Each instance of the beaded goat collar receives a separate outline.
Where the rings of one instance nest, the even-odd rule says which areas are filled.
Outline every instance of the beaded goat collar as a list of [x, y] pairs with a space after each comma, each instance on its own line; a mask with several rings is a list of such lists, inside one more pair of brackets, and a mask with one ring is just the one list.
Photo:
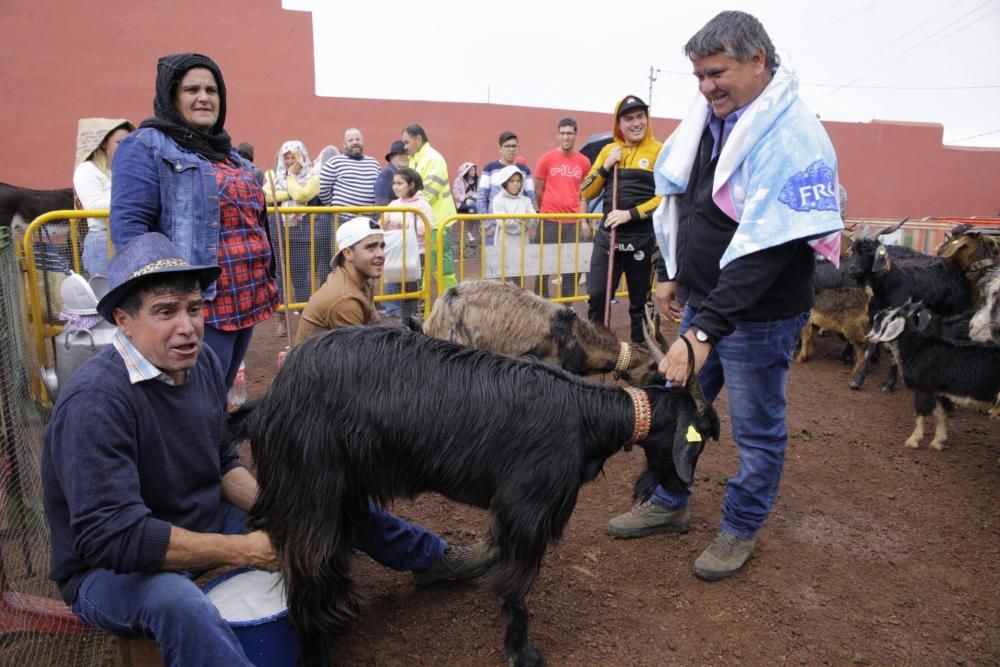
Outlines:
[[632, 355], [631, 345], [624, 342], [620, 342], [620, 351], [614, 369], [615, 373], [624, 373], [630, 366]]
[[648, 396], [644, 390], [632, 387], [629, 387], [624, 389], [632, 400], [634, 411], [634, 427], [631, 438], [625, 443], [624, 447], [626, 451], [631, 450], [631, 446], [636, 443], [643, 441], [649, 434], [651, 425], [652, 411], [650, 401]]

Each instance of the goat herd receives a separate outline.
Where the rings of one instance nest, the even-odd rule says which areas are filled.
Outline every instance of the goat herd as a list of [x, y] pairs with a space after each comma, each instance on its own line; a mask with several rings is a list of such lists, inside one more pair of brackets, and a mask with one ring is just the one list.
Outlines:
[[816, 276], [816, 305], [804, 330], [797, 361], [806, 361], [810, 352], [810, 340], [816, 327], [841, 334], [849, 343], [845, 356], [853, 353], [855, 361], [850, 386], [857, 390], [863, 385], [869, 364], [883, 345], [891, 354], [889, 374], [881, 386], [882, 391], [894, 390], [899, 372], [915, 397], [916, 426], [904, 445], [916, 449], [924, 436], [924, 417], [934, 416], [935, 431], [929, 447], [941, 450], [947, 439], [945, 412], [961, 404], [985, 409], [993, 416], [1000, 414], [1000, 228], [960, 226], [953, 228], [935, 255], [928, 255], [903, 246], [883, 244], [882, 238], [900, 228], [906, 220], [875, 234], [864, 228], [852, 242], [844, 243], [840, 269], [820, 261]]

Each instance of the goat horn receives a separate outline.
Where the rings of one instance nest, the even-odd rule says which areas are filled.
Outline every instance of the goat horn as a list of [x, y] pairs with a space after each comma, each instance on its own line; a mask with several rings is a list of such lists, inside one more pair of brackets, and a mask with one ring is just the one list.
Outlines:
[[[645, 341], [658, 365], [665, 356], [662, 348], [657, 342], [656, 337], [658, 337], [658, 327], [655, 326], [649, 309], [647, 307], [645, 320], [642, 325], [643, 333]], [[652, 333], [656, 330], [656, 334]]]
[[662, 317], [658, 312], [654, 318], [654, 331], [655, 337], [657, 341], [662, 348], [668, 347], [666, 340], [662, 333], [660, 326], [662, 321]]
[[903, 224], [909, 220], [909, 216], [905, 216], [902, 220], [895, 224], [877, 233], [876, 236], [879, 237], [893, 233], [899, 229]]
[[699, 415], [705, 415], [707, 403], [703, 391], [694, 369], [695, 357], [693, 347], [687, 337], [683, 335], [679, 337], [684, 341], [687, 348], [688, 356], [688, 372], [686, 385], [686, 389], [695, 401], [697, 411]]

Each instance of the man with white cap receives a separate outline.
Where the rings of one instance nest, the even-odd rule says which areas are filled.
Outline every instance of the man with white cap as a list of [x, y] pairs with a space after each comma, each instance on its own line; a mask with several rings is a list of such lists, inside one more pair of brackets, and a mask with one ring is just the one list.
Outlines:
[[384, 261], [384, 248], [383, 231], [377, 222], [365, 217], [355, 217], [342, 224], [335, 233], [338, 251], [330, 264], [333, 271], [325, 282], [312, 296], [303, 312], [295, 340], [296, 344], [322, 332], [343, 326], [372, 324], [378, 321], [373, 299], [374, 294], [372, 282], [382, 276]]

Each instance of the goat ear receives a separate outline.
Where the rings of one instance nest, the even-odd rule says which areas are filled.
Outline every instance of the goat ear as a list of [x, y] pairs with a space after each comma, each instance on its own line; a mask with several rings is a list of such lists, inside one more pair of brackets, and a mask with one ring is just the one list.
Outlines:
[[696, 427], [697, 415], [687, 414], [682, 413], [677, 420], [672, 453], [672, 458], [677, 475], [686, 487], [693, 482], [696, 465], [705, 444], [705, 437], [711, 434], [704, 434]]
[[876, 339], [877, 342], [888, 342], [896, 339], [902, 332], [905, 327], [905, 320], [901, 317], [892, 317], [881, 329]]
[[930, 324], [933, 317], [931, 311], [925, 308], [918, 308], [915, 313], [916, 320], [915, 324], [918, 331], [923, 331], [927, 329]]
[[878, 274], [884, 271], [890, 264], [890, 257], [884, 244], [879, 243], [873, 259], [871, 271], [875, 274]]

